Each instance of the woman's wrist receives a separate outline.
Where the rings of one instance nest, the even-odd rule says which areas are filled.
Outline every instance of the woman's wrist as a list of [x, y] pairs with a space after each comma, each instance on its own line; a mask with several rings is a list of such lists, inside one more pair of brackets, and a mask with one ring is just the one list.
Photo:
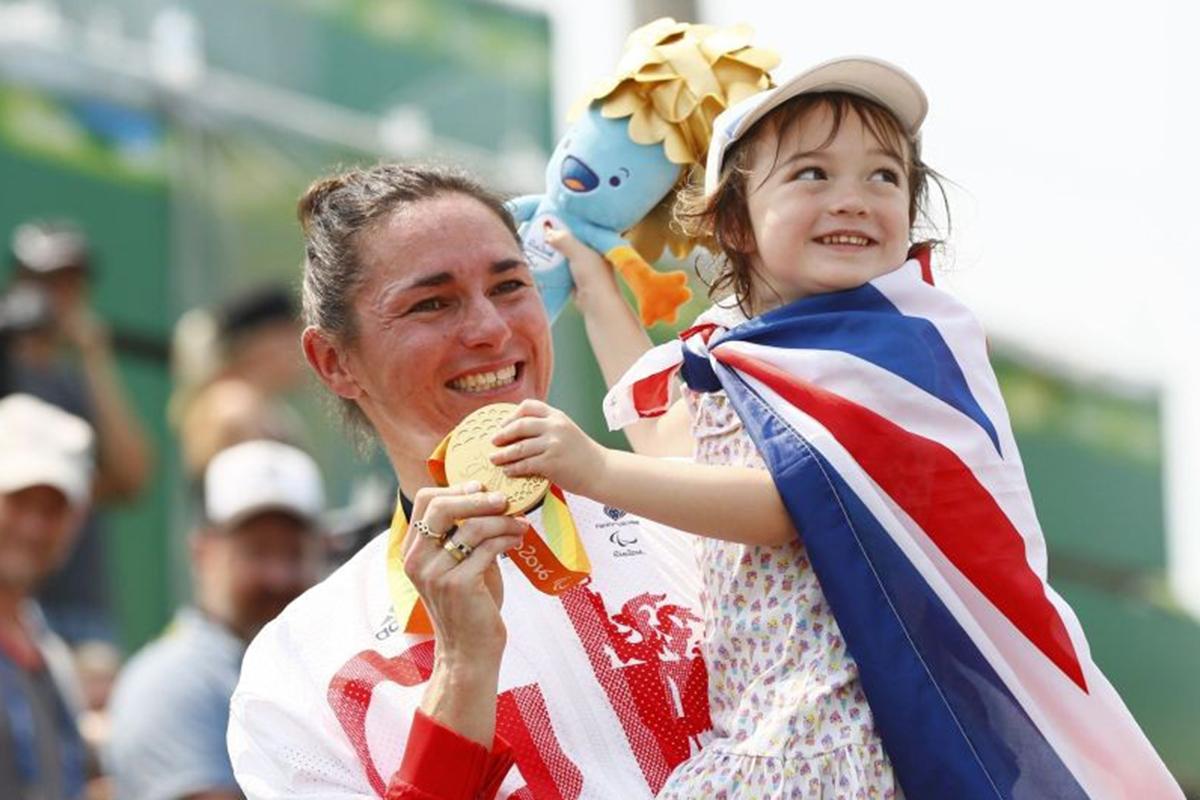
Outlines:
[[435, 660], [434, 668], [420, 706], [422, 712], [443, 726], [489, 749], [492, 747], [495, 733], [495, 719], [499, 678], [499, 660], [477, 659], [473, 662], [439, 659]]
[[507, 641], [507, 630], [498, 613], [494, 619], [485, 624], [474, 620], [470, 628], [454, 633], [451, 628], [435, 623], [434, 628], [436, 639], [435, 668], [440, 668], [449, 676], [468, 679], [480, 672], [486, 674], [498, 670]]
[[486, 681], [498, 675], [503, 651], [503, 642], [497, 648], [474, 648], [474, 652], [459, 654], [436, 652], [433, 672], [440, 675], [447, 682], [456, 684], [469, 685]]

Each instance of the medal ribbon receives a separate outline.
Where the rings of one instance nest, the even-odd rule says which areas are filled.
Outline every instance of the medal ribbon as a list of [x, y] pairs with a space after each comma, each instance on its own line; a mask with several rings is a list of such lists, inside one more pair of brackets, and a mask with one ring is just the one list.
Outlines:
[[[510, 552], [511, 560], [537, 589], [548, 595], [557, 595], [590, 579], [590, 563], [561, 489], [551, 483], [542, 504], [542, 535], [529, 524], [519, 546]], [[432, 624], [415, 588], [404, 572], [403, 561], [409, 526], [402, 504], [398, 500], [390, 529], [387, 550], [388, 585], [396, 618], [407, 633], [432, 634]], [[427, 462], [427, 468], [439, 486], [447, 486], [444, 464], [448, 435], [433, 452]]]

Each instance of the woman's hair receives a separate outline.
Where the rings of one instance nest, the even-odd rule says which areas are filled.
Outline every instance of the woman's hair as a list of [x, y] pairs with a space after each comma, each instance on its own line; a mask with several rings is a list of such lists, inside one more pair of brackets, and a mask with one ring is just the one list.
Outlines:
[[[343, 344], [354, 343], [357, 333], [353, 305], [354, 297], [364, 278], [359, 252], [362, 238], [373, 230], [375, 223], [389, 217], [399, 209], [448, 194], [459, 194], [476, 199], [490, 209], [519, 242], [515, 222], [501, 199], [463, 172], [439, 166], [400, 164], [381, 164], [368, 168], [356, 168], [318, 180], [311, 184], [298, 201], [297, 212], [304, 234], [305, 248], [301, 297], [304, 324], [318, 327]], [[342, 403], [344, 421], [358, 434], [370, 427], [365, 417], [354, 401], [346, 400]]]
[[[910, 236], [920, 230], [937, 231], [927, 207], [930, 181], [938, 187], [949, 224], [949, 210], [940, 176], [921, 160], [919, 139], [908, 134], [897, 118], [883, 106], [859, 95], [842, 92], [819, 92], [800, 95], [785, 102], [753, 125], [726, 154], [717, 187], [710, 197], [704, 197], [702, 183], [694, 181], [681, 195], [675, 209], [675, 220], [689, 235], [714, 240], [721, 253], [716, 274], [708, 282], [710, 298], [733, 294], [745, 314], [749, 315], [755, 269], [752, 258], [754, 238], [748, 200], [753, 187], [748, 186], [750, 161], [756, 145], [774, 138], [777, 160], [779, 144], [792, 129], [802, 124], [814, 108], [825, 107], [831, 112], [832, 124], [822, 148], [828, 146], [838, 134], [848, 115], [855, 114], [866, 129], [888, 153], [908, 167]], [[939, 245], [940, 239], [932, 237], [913, 244], [927, 246]]]

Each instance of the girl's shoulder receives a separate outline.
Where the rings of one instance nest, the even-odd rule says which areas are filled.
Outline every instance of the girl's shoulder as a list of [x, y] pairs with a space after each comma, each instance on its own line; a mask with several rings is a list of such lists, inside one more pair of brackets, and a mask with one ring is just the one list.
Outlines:
[[714, 301], [711, 306], [699, 315], [693, 322], [693, 326], [713, 324], [723, 328], [729, 329], [746, 322], [748, 318], [739, 305], [735, 297], [729, 296]]

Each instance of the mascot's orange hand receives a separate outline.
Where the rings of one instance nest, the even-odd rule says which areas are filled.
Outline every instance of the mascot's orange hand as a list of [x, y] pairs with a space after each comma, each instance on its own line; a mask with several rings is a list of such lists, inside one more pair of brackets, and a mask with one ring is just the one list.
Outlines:
[[632, 247], [620, 246], [607, 252], [606, 256], [625, 281], [635, 295], [642, 324], [648, 328], [658, 322], [676, 323], [679, 308], [691, 299], [692, 293], [687, 285], [687, 275], [684, 271], [659, 272], [650, 267]]

